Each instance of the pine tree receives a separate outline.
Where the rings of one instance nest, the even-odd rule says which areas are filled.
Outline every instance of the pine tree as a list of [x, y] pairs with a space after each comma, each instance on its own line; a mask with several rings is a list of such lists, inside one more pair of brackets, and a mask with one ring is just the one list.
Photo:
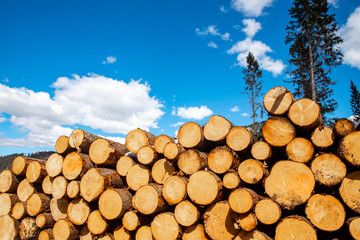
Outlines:
[[289, 50], [291, 58], [289, 62], [292, 67], [288, 72], [292, 79], [288, 81], [293, 84], [295, 88], [294, 95], [312, 99], [320, 103], [322, 114], [331, 113], [337, 108], [337, 102], [332, 98], [333, 92], [332, 86], [336, 83], [329, 76], [333, 67], [340, 65], [342, 61], [342, 55], [339, 48], [339, 44], [343, 41], [340, 37], [336, 35], [339, 28], [335, 20], [335, 16], [328, 14], [329, 7], [327, 0], [294, 0], [293, 6], [289, 9], [289, 13], [292, 19], [289, 21], [289, 25], [286, 27], [287, 35], [285, 39], [285, 44], [291, 44]]
[[353, 115], [357, 115], [360, 116], [360, 94], [352, 80], [351, 79], [350, 86], [350, 90], [351, 96], [350, 100], [351, 108]]
[[253, 124], [255, 124], [256, 123], [257, 111], [261, 110], [262, 104], [258, 100], [258, 98], [262, 95], [261, 90], [263, 85], [263, 81], [259, 80], [262, 76], [262, 72], [259, 68], [259, 65], [257, 61], [251, 52], [249, 52], [247, 58], [246, 57], [247, 64], [247, 68], [243, 69], [244, 78], [246, 86], [244, 90], [247, 95], [248, 95], [252, 109], [252, 114]]

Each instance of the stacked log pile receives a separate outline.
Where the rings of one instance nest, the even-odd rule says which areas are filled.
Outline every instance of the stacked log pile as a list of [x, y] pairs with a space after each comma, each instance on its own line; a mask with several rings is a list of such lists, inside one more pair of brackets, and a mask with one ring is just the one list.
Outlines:
[[80, 129], [75, 130], [68, 136], [60, 136], [55, 145], [56, 152], [45, 161], [22, 156], [15, 158], [11, 169], [0, 172], [0, 239], [83, 239], [108, 239], [165, 240], [178, 239], [253, 240], [338, 239], [360, 239], [360, 131], [355, 131], [354, 124], [346, 119], [337, 120], [333, 128], [322, 125], [319, 105], [310, 99], [300, 99], [295, 102], [291, 93], [283, 87], [275, 87], [264, 96], [264, 106], [270, 115], [262, 128], [262, 140], [255, 141], [251, 132], [245, 127], [235, 126], [223, 116], [213, 115], [203, 127], [194, 122], [186, 123], [179, 128], [177, 139], [164, 135], [156, 136], [139, 128], [127, 133], [125, 145], [106, 139]]

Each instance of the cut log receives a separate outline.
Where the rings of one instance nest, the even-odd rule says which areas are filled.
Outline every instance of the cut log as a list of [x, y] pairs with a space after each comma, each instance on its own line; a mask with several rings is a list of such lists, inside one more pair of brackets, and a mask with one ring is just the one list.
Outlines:
[[187, 122], [181, 126], [178, 132], [178, 136], [177, 136], [179, 144], [181, 144], [184, 148], [203, 149], [205, 144], [205, 140], [203, 132], [203, 128], [201, 126], [194, 122]]
[[62, 176], [56, 176], [54, 180], [52, 186], [52, 196], [55, 198], [59, 199], [65, 197], [67, 197], [66, 193], [67, 191], [68, 182], [66, 178]]
[[241, 214], [246, 213], [253, 209], [253, 208], [260, 198], [259, 197], [253, 190], [246, 188], [240, 188], [236, 189], [230, 193], [228, 199], [228, 203], [230, 207], [234, 212], [239, 213]]
[[115, 240], [115, 239], [112, 233], [106, 233], [102, 234], [98, 236], [97, 235], [97, 240]]
[[149, 224], [153, 218], [153, 217], [144, 215], [135, 210], [130, 210], [125, 213], [122, 219], [122, 221], [123, 227], [129, 231], [134, 231], [138, 228], [145, 225]]
[[337, 137], [342, 138], [346, 136], [355, 131], [355, 127], [354, 123], [349, 120], [345, 118], [341, 118], [336, 120], [333, 129], [334, 132]]
[[68, 186], [67, 184], [66, 195], [70, 198], [79, 198], [80, 196], [80, 181], [72, 180], [74, 181], [69, 182]]
[[270, 225], [276, 223], [280, 218], [282, 213], [279, 205], [271, 199], [266, 198], [261, 200], [255, 205], [254, 212], [258, 220], [262, 223], [266, 225]]
[[88, 218], [90, 213], [90, 209], [89, 205], [85, 200], [81, 198], [79, 198], [72, 200], [68, 205], [67, 212], [67, 216], [70, 221], [75, 225], [84, 225]]
[[208, 205], [222, 198], [222, 183], [220, 178], [214, 173], [210, 171], [202, 170], [191, 175], [188, 182], [187, 188], [187, 192], [190, 199], [195, 203], [201, 205]]
[[238, 168], [238, 173], [241, 180], [246, 183], [251, 184], [255, 184], [259, 183], [262, 178], [267, 175], [267, 171], [264, 167], [263, 164], [256, 160], [252, 159], [248, 159], [242, 162], [241, 162]]
[[81, 153], [73, 152], [66, 156], [63, 162], [63, 166], [62, 171], [63, 174], [66, 179], [71, 180], [79, 179], [84, 176], [84, 175], [89, 169], [94, 167], [93, 163], [91, 161], [89, 156], [85, 154]]
[[210, 151], [208, 155], [208, 160], [207, 158], [209, 168], [214, 172], [218, 174], [223, 174], [229, 170], [230, 169], [235, 169], [238, 165], [239, 167], [239, 160], [237, 154], [232, 150], [226, 146], [219, 146], [221, 147], [217, 147]]
[[261, 160], [265, 160], [269, 159], [272, 155], [272, 151], [271, 146], [267, 143], [262, 141], [258, 141], [253, 144], [251, 148], [251, 154], [254, 159]]
[[132, 158], [129, 156], [121, 156], [117, 162], [116, 169], [119, 175], [125, 177], [127, 174], [129, 170], [132, 166], [136, 164], [136, 161]]
[[92, 162], [98, 165], [113, 166], [115, 166], [120, 156], [124, 156], [128, 151], [127, 147], [123, 144], [106, 139], [100, 138], [94, 141], [90, 146], [89, 153], [90, 158]]
[[286, 88], [282, 87], [275, 87], [271, 89], [265, 94], [263, 101], [263, 104], [266, 111], [271, 115], [285, 115], [294, 101], [294, 98], [292, 94]]
[[292, 161], [278, 161], [272, 168], [270, 174], [265, 181], [265, 192], [274, 200], [278, 203], [284, 208], [289, 209], [304, 203], [310, 198], [311, 194], [314, 189], [315, 185], [315, 179], [313, 174], [309, 168], [305, 164]]
[[198, 222], [200, 218], [200, 213], [196, 206], [191, 202], [187, 200], [185, 200], [176, 205], [174, 212], [174, 215], [176, 220], [179, 224], [183, 226], [188, 227]]
[[71, 152], [75, 150], [75, 148], [71, 147], [69, 143], [69, 137], [63, 135], [58, 138], [55, 144], [55, 149], [58, 154], [65, 156]]
[[182, 152], [185, 151], [185, 148], [179, 144], [178, 143], [170, 142], [164, 146], [164, 153], [163, 153], [166, 158], [170, 160], [174, 160], [177, 159]]
[[16, 193], [17, 187], [19, 183], [19, 181], [16, 176], [16, 175], [13, 174], [13, 172], [7, 169], [4, 169], [0, 174], [0, 192], [5, 193], [5, 192], [10, 193]]
[[238, 187], [240, 185], [241, 181], [239, 176], [237, 172], [238, 171], [232, 170], [228, 172], [223, 176], [223, 186], [228, 189], [234, 189]]
[[33, 158], [23, 156], [19, 156], [15, 158], [12, 164], [12, 172], [16, 175], [25, 176], [26, 174], [26, 170], [29, 164], [34, 161], [38, 161], [43, 162], [43, 160], [41, 160]]
[[148, 167], [145, 166], [141, 164], [135, 164], [137, 165], [133, 165], [128, 171], [128, 172], [126, 176], [126, 181], [129, 188], [135, 191], [137, 191], [140, 187], [145, 185], [151, 182], [151, 173]]
[[53, 177], [55, 177], [61, 174], [63, 166], [64, 157], [56, 152], [48, 157], [48, 159], [46, 162], [46, 169], [48, 176]]
[[234, 221], [238, 215], [233, 211], [232, 211], [227, 201], [219, 201], [207, 208], [203, 216], [204, 222], [205, 231], [211, 239], [215, 240], [219, 240], [232, 239], [238, 234], [239, 230], [236, 229], [234, 225]]
[[114, 229], [114, 233], [113, 235], [115, 240], [132, 240], [133, 238], [132, 234], [126, 229], [122, 226], [121, 225], [119, 226]]
[[360, 171], [356, 171], [347, 175], [343, 180], [339, 189], [339, 192], [342, 199], [349, 208], [358, 213], [360, 213], [360, 205], [359, 201], [360, 197]]
[[26, 178], [32, 183], [41, 183], [47, 174], [46, 169], [46, 162], [44, 161], [34, 161], [30, 163], [29, 164], [26, 171]]
[[281, 220], [281, 222], [277, 225], [276, 229], [275, 240], [318, 240], [317, 236], [316, 231], [313, 227], [304, 217], [292, 215], [285, 218]]
[[236, 222], [239, 226], [241, 230], [242, 229], [245, 231], [251, 231], [255, 229], [258, 223], [256, 216], [254, 213], [248, 212], [249, 213], [242, 214], [241, 213], [237, 219], [236, 218]]
[[42, 185], [42, 189], [45, 194], [51, 195], [52, 193], [52, 186], [54, 179], [53, 177], [47, 176], [43, 179]]
[[165, 158], [163, 158], [159, 160], [155, 162], [155, 163], [152, 167], [151, 174], [152, 178], [156, 183], [160, 184], [164, 184], [164, 183], [175, 171], [175, 167]]
[[180, 226], [176, 220], [173, 213], [168, 212], [164, 212], [159, 214], [154, 218], [154, 219], [151, 224], [151, 230], [153, 235], [155, 239], [160, 240], [175, 240], [180, 238], [182, 232]]
[[205, 124], [204, 129], [204, 138], [210, 141], [215, 142], [219, 144], [223, 142], [224, 142], [225, 139], [230, 130], [233, 126], [233, 125], [230, 121], [223, 117], [218, 115], [214, 115], [209, 118], [209, 119], [207, 123]]
[[87, 154], [89, 151], [90, 146], [92, 142], [101, 137], [88, 132], [87, 132], [81, 129], [77, 129], [73, 131], [72, 132], [69, 137], [69, 145], [73, 148], [75, 148], [80, 152]]
[[264, 124], [262, 128], [262, 133], [265, 140], [269, 144], [274, 147], [285, 147], [294, 137], [295, 139], [296, 132], [295, 128], [288, 119], [281, 117], [270, 117]]
[[346, 165], [342, 162], [340, 158], [333, 154], [324, 153], [319, 155], [312, 161], [311, 166], [311, 171], [312, 171], [317, 182], [318, 182], [323, 185], [328, 186], [333, 186], [337, 185], [342, 182], [347, 173]]
[[180, 154], [178, 160], [177, 164], [180, 170], [186, 174], [190, 175], [200, 170], [205, 168], [207, 165], [207, 154], [203, 152], [201, 152], [195, 149], [188, 149], [190, 150], [186, 150]]
[[171, 205], [175, 205], [184, 200], [187, 194], [187, 189], [186, 191], [187, 185], [187, 181], [184, 177], [176, 175], [169, 177], [164, 183], [162, 190], [162, 194], [167, 203]]
[[20, 229], [19, 231], [20, 239], [24, 240], [27, 239], [32, 239], [38, 236], [40, 230], [36, 225], [36, 220], [33, 218], [27, 217], [22, 220], [20, 224]]
[[237, 126], [232, 128], [231, 128], [229, 132], [226, 137], [226, 143], [229, 148], [235, 151], [239, 152], [243, 152], [247, 151], [250, 147], [253, 141], [252, 135], [249, 130], [244, 127]]
[[354, 217], [347, 219], [346, 223], [346, 227], [347, 231], [351, 237], [352, 237], [356, 240], [360, 239], [360, 217]]
[[106, 190], [107, 188], [111, 187], [115, 188], [119, 188], [123, 187], [123, 183], [120, 177], [115, 170], [111, 169], [103, 168], [92, 168], [86, 172], [86, 173], [82, 178], [80, 184], [80, 189], [81, 195], [86, 201], [90, 202], [98, 199], [102, 192]]
[[3, 240], [13, 240], [18, 239], [20, 228], [20, 223], [15, 219], [8, 215], [3, 215], [5, 216], [0, 216], [0, 239]]
[[249, 232], [245, 231], [241, 231], [234, 239], [235, 240], [273, 240], [269, 236], [262, 232], [255, 229], [255, 230]]
[[36, 221], [36, 225], [40, 228], [48, 228], [53, 227], [56, 221], [54, 219], [51, 213], [42, 213], [38, 215], [37, 214]]
[[360, 166], [360, 149], [358, 145], [360, 141], [360, 131], [356, 131], [348, 135], [341, 140], [339, 145], [338, 152], [340, 156], [346, 160], [346, 161], [355, 166]]
[[0, 216], [6, 215], [10, 215], [12, 211], [14, 205], [18, 202], [19, 202], [19, 199], [17, 195], [12, 193], [0, 193]]
[[57, 221], [58, 221], [67, 217], [68, 200], [66, 198], [60, 199], [52, 198], [50, 202], [50, 210], [52, 215], [56, 222]]
[[164, 152], [164, 148], [166, 144], [170, 142], [174, 143], [175, 142], [175, 138], [167, 136], [167, 135], [164, 134], [157, 136], [154, 142], [154, 147], [157, 153], [163, 154]]
[[79, 236], [80, 240], [91, 240], [96, 239], [96, 237], [93, 233], [92, 234], [89, 230], [87, 226], [88, 225], [84, 225], [81, 229], [80, 234]]
[[27, 213], [31, 216], [36, 216], [41, 213], [49, 210], [50, 208], [50, 201], [51, 201], [50, 197], [43, 193], [34, 193], [27, 199], [26, 204]]
[[126, 211], [130, 209], [132, 206], [132, 195], [128, 190], [124, 189], [110, 188], [112, 189], [108, 189], [102, 193], [99, 199], [98, 205], [101, 213], [103, 217], [109, 220], [118, 219], [122, 217]]
[[335, 135], [332, 129], [328, 127], [324, 126], [320, 126], [322, 127], [318, 127], [312, 132], [311, 136], [311, 140], [315, 147], [323, 151], [324, 151], [330, 148], [334, 143], [335, 139]]
[[145, 165], [151, 165], [160, 158], [160, 155], [156, 152], [154, 147], [151, 145], [145, 145], [147, 146], [143, 146], [138, 150], [137, 157], [138, 162]]
[[298, 127], [302, 130], [308, 130], [313, 129], [318, 125], [321, 118], [321, 114], [320, 107], [316, 102], [310, 99], [303, 98], [296, 101], [292, 104], [289, 110], [288, 115], [292, 123]]
[[39, 235], [38, 240], [54, 240], [53, 234], [53, 230], [50, 228], [48, 229], [42, 230]]
[[206, 236], [204, 226], [200, 224], [196, 224], [198, 225], [193, 225], [186, 228], [183, 233], [182, 240], [208, 240], [208, 237]]
[[24, 202], [17, 202], [13, 207], [11, 216], [16, 219], [19, 220], [28, 216], [26, 209], [26, 203]]
[[146, 215], [155, 214], [165, 210], [166, 209], [166, 205], [165, 201], [162, 197], [161, 190], [162, 192], [161, 186], [157, 184], [151, 183], [141, 187], [138, 189], [133, 197], [132, 202], [133, 207], [139, 211], [141, 213]]
[[152, 235], [151, 228], [150, 226], [144, 225], [145, 226], [141, 226], [137, 231], [135, 236], [135, 240], [155, 240]]
[[156, 138], [156, 136], [144, 130], [137, 128], [139, 129], [135, 129], [129, 132], [126, 137], [126, 145], [129, 151], [136, 154], [141, 147], [143, 146], [150, 145], [154, 145], [154, 142]]
[[79, 233], [77, 229], [75, 227], [69, 220], [65, 219], [61, 219], [55, 223], [53, 229], [53, 235], [55, 240], [74, 240], [79, 239]]
[[108, 229], [109, 225], [107, 221], [101, 214], [99, 210], [96, 210], [90, 213], [87, 221], [87, 225], [90, 232], [96, 235], [102, 234], [103, 233]]
[[32, 183], [30, 183], [28, 179], [23, 179], [19, 184], [17, 190], [17, 195], [20, 201], [25, 202], [32, 194], [37, 192], [37, 191]]
[[286, 147], [286, 152], [288, 157], [292, 160], [297, 162], [306, 163], [312, 159], [314, 154], [314, 148], [311, 142], [305, 138], [297, 137], [292, 140]]
[[343, 206], [339, 200], [334, 197], [330, 195], [324, 194], [315, 194], [307, 201], [305, 212], [307, 217], [311, 222], [314, 225], [318, 228], [325, 231], [331, 231], [329, 232], [335, 231], [341, 228], [345, 221], [345, 210]]

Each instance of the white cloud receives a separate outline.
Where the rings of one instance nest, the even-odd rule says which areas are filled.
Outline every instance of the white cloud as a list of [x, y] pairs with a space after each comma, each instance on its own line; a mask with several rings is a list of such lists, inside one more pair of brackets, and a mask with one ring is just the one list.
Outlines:
[[242, 30], [246, 35], [248, 38], [253, 38], [257, 32], [261, 29], [261, 24], [254, 19], [245, 19], [242, 21], [245, 26]]
[[3, 117], [0, 117], [0, 123], [2, 123], [8, 120], [6, 119], [8, 118]]
[[253, 17], [257, 17], [263, 14], [263, 10], [266, 6], [267, 7], [271, 6], [274, 0], [232, 0], [231, 5], [234, 10], [241, 12], [246, 15], [244, 16]]
[[53, 98], [47, 92], [35, 92], [31, 90], [23, 88], [11, 88], [5, 85], [0, 84], [0, 113], [6, 113], [11, 116], [9, 121], [26, 135], [24, 139], [4, 139], [0, 140], [0, 145], [6, 142], [13, 145], [32, 146], [30, 147], [38, 146], [42, 147], [53, 146], [57, 138], [62, 135], [69, 135], [72, 130], [70, 126], [77, 124], [86, 126], [106, 132], [113, 133], [126, 134], [131, 130], [138, 127], [147, 130], [151, 127], [157, 129], [157, 121], [164, 113], [161, 109], [163, 106], [156, 98], [149, 95], [150, 91], [150, 86], [139, 81], [131, 80], [128, 84], [123, 81], [92, 74], [88, 76], [82, 76], [74, 75], [73, 78], [61, 77], [56, 80], [52, 85], [55, 89]]
[[229, 11], [227, 10], [226, 10], [224, 6], [221, 6], [220, 9], [221, 12], [226, 13]]
[[344, 41], [341, 46], [343, 53], [344, 57], [343, 58], [344, 63], [360, 69], [360, 13], [360, 7], [357, 7], [355, 10], [349, 17], [346, 24], [342, 27], [341, 28], [339, 32]]
[[117, 60], [117, 58], [112, 56], [108, 56], [105, 61], [102, 62], [102, 64], [112, 64], [116, 62]]
[[239, 112], [240, 110], [238, 106], [235, 106], [229, 110], [232, 112]]
[[218, 48], [218, 45], [212, 41], [207, 44], [207, 45], [212, 48]]
[[247, 113], [245, 112], [241, 114], [241, 116], [246, 117], [251, 116]]
[[338, 4], [339, 0], [328, 0], [328, 3], [332, 5], [336, 8], [338, 7]]
[[225, 34], [221, 35], [221, 39], [225, 41], [228, 41], [230, 38], [230, 34], [228, 33], [223, 33]]
[[178, 107], [177, 109], [173, 108], [172, 115], [178, 116], [185, 119], [191, 119], [200, 120], [213, 114], [212, 110], [210, 109], [206, 106], [201, 106], [200, 108], [198, 107], [188, 107], [190, 108], [182, 107]]
[[[174, 124], [169, 125], [172, 127], [178, 127], [184, 125], [182, 124], [186, 124], [183, 122], [178, 122]], [[174, 112], [173, 116], [175, 114]]]
[[209, 36], [207, 35], [217, 36], [221, 37], [222, 40], [228, 41], [230, 39], [230, 35], [229, 33], [225, 33], [223, 34], [219, 33], [219, 30], [218, 30], [216, 25], [210, 25], [208, 26], [202, 30], [201, 30], [198, 28], [195, 29], [196, 34], [200, 36]]

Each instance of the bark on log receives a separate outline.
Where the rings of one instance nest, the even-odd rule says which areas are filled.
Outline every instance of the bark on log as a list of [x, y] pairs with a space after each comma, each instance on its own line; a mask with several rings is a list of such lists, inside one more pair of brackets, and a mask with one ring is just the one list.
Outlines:
[[270, 159], [272, 155], [272, 151], [271, 147], [267, 142], [259, 141], [253, 144], [251, 148], [251, 154], [254, 159], [261, 160], [266, 160]]
[[275, 87], [271, 89], [265, 94], [263, 101], [263, 104], [266, 111], [271, 115], [285, 115], [294, 101], [294, 98], [292, 94], [286, 88], [282, 87]]
[[302, 130], [309, 130], [313, 129], [319, 124], [321, 117], [320, 106], [314, 101], [310, 99], [303, 98], [296, 101], [292, 104], [289, 110], [288, 115], [292, 123], [298, 127]]
[[30, 183], [28, 179], [23, 179], [19, 184], [17, 190], [17, 195], [20, 201], [24, 202], [34, 193], [38, 192], [37, 190], [32, 183]]
[[15, 158], [12, 165], [12, 171], [15, 175], [24, 176], [26, 175], [26, 170], [28, 166], [31, 162], [36, 161], [44, 162], [43, 160], [32, 158], [24, 156], [19, 156]]
[[69, 220], [65, 219], [61, 219], [55, 223], [53, 229], [53, 235], [55, 240], [74, 240], [79, 239], [79, 233], [77, 229], [75, 227]]
[[41, 231], [39, 235], [38, 240], [54, 240], [53, 234], [53, 230], [50, 228], [51, 229], [46, 229]]
[[276, 223], [280, 218], [282, 213], [279, 205], [271, 199], [266, 198], [261, 200], [255, 205], [254, 212], [258, 220], [262, 223], [266, 225], [270, 225]]
[[135, 164], [137, 165], [133, 165], [129, 170], [126, 176], [126, 181], [129, 188], [135, 191], [137, 191], [140, 187], [145, 185], [151, 182], [151, 173], [149, 169], [145, 166], [141, 164]]
[[96, 235], [102, 234], [103, 233], [108, 229], [109, 225], [107, 221], [101, 214], [99, 210], [96, 210], [90, 213], [87, 221], [87, 225], [90, 232]]
[[247, 129], [245, 127], [237, 126], [232, 128], [231, 128], [229, 132], [226, 137], [226, 143], [229, 148], [237, 152], [244, 152], [248, 150], [251, 146], [253, 142], [253, 138], [251, 132]]
[[317, 236], [316, 231], [313, 227], [304, 217], [292, 215], [285, 218], [281, 220], [281, 222], [276, 226], [275, 240], [318, 240]]
[[223, 178], [222, 183], [223, 181], [223, 186], [228, 189], [234, 189], [238, 187], [240, 185], [241, 181], [239, 176], [237, 172], [238, 171], [233, 170], [228, 172], [223, 176]]
[[129, 151], [135, 154], [137, 153], [139, 149], [143, 146], [150, 145], [154, 145], [154, 142], [156, 138], [156, 136], [144, 130], [137, 128], [139, 129], [135, 129], [129, 132], [126, 137], [126, 145]]
[[181, 126], [178, 132], [178, 136], [177, 136], [179, 144], [180, 144], [185, 148], [190, 148], [203, 150], [205, 146], [205, 140], [203, 132], [203, 128], [201, 126], [194, 122], [187, 122]]
[[17, 220], [12, 217], [8, 215], [3, 215], [5, 216], [0, 216], [0, 239], [3, 240], [11, 240], [18, 239], [20, 228], [20, 224]]
[[234, 239], [235, 240], [273, 240], [269, 236], [262, 232], [255, 229], [255, 230], [249, 232], [245, 231], [241, 231]]
[[268, 172], [263, 165], [263, 164], [256, 160], [252, 159], [248, 159], [242, 162], [241, 162], [238, 168], [238, 173], [241, 180], [246, 183], [251, 184], [255, 184], [259, 183], [264, 176], [268, 175]]
[[117, 162], [120, 157], [125, 155], [128, 151], [127, 147], [123, 144], [106, 139], [100, 138], [96, 140], [90, 145], [89, 154], [90, 158], [92, 162], [98, 165], [113, 166], [115, 166]]
[[138, 150], [137, 157], [138, 162], [145, 165], [151, 165], [160, 158], [160, 154], [157, 153], [152, 145], [145, 145], [147, 146], [143, 146]]
[[265, 140], [269, 144], [274, 147], [285, 147], [294, 137], [295, 139], [296, 132], [295, 128], [288, 119], [281, 117], [270, 117], [264, 124], [262, 128], [262, 133]]
[[125, 177], [127, 174], [129, 170], [132, 166], [136, 164], [136, 161], [132, 158], [128, 156], [121, 156], [117, 162], [116, 169], [119, 175]]
[[46, 162], [44, 161], [34, 161], [30, 163], [29, 164], [26, 171], [26, 178], [32, 183], [41, 183], [47, 174], [46, 169]]
[[74, 181], [69, 182], [68, 186], [67, 184], [66, 195], [70, 198], [79, 198], [80, 196], [80, 181], [72, 180]]
[[38, 215], [37, 214], [36, 221], [36, 225], [40, 228], [48, 228], [53, 227], [56, 221], [54, 219], [51, 213], [42, 213]]
[[89, 169], [94, 167], [93, 163], [91, 161], [89, 156], [85, 154], [76, 152], [72, 152], [66, 156], [63, 162], [63, 165], [62, 172], [65, 178], [69, 180], [74, 180], [79, 179], [84, 176], [84, 175]]
[[353, 217], [346, 220], [346, 229], [350, 236], [354, 238], [356, 240], [360, 239], [360, 218], [359, 216], [357, 217]]
[[68, 182], [66, 178], [62, 176], [56, 176], [54, 180], [52, 186], [52, 196], [55, 198], [59, 199], [65, 197], [67, 197], [66, 193], [67, 191]]
[[4, 169], [0, 174], [0, 192], [3, 193], [7, 192], [8, 193], [16, 193], [16, 190], [19, 183], [19, 181], [16, 176], [13, 172], [7, 169]]
[[343, 180], [339, 189], [339, 192], [342, 199], [347, 206], [354, 211], [358, 213], [360, 213], [360, 201], [359, 203], [360, 195], [360, 171], [356, 171], [347, 175]]
[[48, 176], [53, 177], [55, 177], [61, 174], [63, 166], [64, 157], [56, 152], [48, 157], [48, 159], [46, 162], [46, 169]]
[[164, 212], [159, 214], [154, 218], [154, 219], [151, 224], [151, 230], [153, 235], [155, 239], [160, 240], [175, 240], [180, 238], [182, 232], [180, 226], [176, 220], [173, 213], [168, 212]]
[[51, 195], [52, 193], [52, 186], [54, 179], [53, 177], [47, 176], [43, 179], [42, 185], [42, 189], [45, 194]]
[[286, 152], [288, 157], [292, 160], [297, 162], [306, 163], [312, 159], [314, 154], [314, 148], [311, 142], [305, 138], [297, 137], [292, 140], [286, 147]]
[[200, 213], [197, 207], [191, 202], [187, 200], [185, 200], [176, 205], [175, 209], [174, 210], [174, 215], [176, 220], [179, 224], [183, 226], [188, 227], [198, 222], [200, 218]]
[[164, 153], [163, 153], [166, 158], [170, 160], [174, 160], [178, 159], [179, 155], [184, 151], [185, 151], [185, 148], [181, 145], [177, 143], [172, 142], [168, 142], [164, 147]]
[[209, 118], [209, 119], [207, 123], [205, 124], [204, 129], [204, 138], [208, 140], [209, 141], [215, 142], [219, 144], [223, 143], [226, 137], [233, 125], [230, 121], [223, 117], [218, 115], [214, 115]]
[[88, 203], [82, 198], [78, 198], [73, 200], [68, 204], [67, 212], [67, 216], [70, 221], [75, 225], [83, 225], [88, 219], [90, 212], [90, 208]]
[[360, 166], [360, 149], [358, 145], [360, 141], [360, 131], [356, 131], [348, 135], [341, 140], [338, 149], [339, 156], [340, 156], [346, 160], [346, 161], [355, 166]]
[[99, 199], [98, 205], [101, 213], [103, 217], [109, 220], [112, 220], [121, 218], [127, 210], [129, 210], [132, 206], [132, 195], [128, 190], [124, 189], [110, 188], [112, 189], [108, 189], [102, 193]]
[[12, 193], [0, 193], [0, 216], [7, 215], [11, 215], [12, 210], [14, 205], [18, 202], [19, 202], [19, 199], [17, 195]]
[[114, 233], [113, 235], [115, 240], [132, 240], [133, 238], [133, 236], [131, 232], [126, 229], [122, 226], [121, 225], [119, 226], [114, 229]]
[[36, 216], [41, 213], [49, 210], [50, 208], [50, 201], [51, 201], [50, 197], [43, 193], [34, 193], [27, 199], [26, 204], [27, 213], [31, 216], [33, 217]]
[[238, 218], [236, 220], [236, 224], [238, 224], [240, 229], [242, 229], [245, 231], [249, 232], [255, 229], [258, 223], [256, 216], [254, 213], [248, 212], [249, 213], [240, 214]]
[[355, 131], [355, 127], [354, 123], [349, 120], [345, 118], [341, 118], [336, 120], [335, 123], [333, 130], [336, 136], [340, 138], [342, 138], [346, 136]]
[[164, 184], [162, 190], [162, 194], [167, 203], [171, 205], [173, 205], [177, 204], [185, 199], [187, 194], [187, 179], [181, 176], [175, 175], [170, 177], [164, 182]]
[[231, 169], [235, 169], [239, 164], [239, 160], [237, 154], [232, 150], [226, 146], [219, 146], [221, 147], [217, 147], [210, 151], [208, 155], [208, 159], [207, 160], [209, 168], [215, 173], [218, 174], [223, 174], [229, 170]]
[[76, 148], [78, 152], [82, 152], [83, 153], [88, 154], [91, 143], [95, 141], [97, 139], [101, 137], [88, 132], [87, 132], [81, 129], [77, 129], [73, 131], [72, 132], [69, 137], [69, 144], [72, 148]]
[[175, 168], [172, 163], [171, 163], [165, 158], [163, 158], [157, 161], [156, 161], [152, 167], [151, 174], [152, 179], [157, 183], [160, 184], [164, 184], [165, 181], [175, 172]]
[[68, 201], [66, 198], [60, 199], [52, 198], [50, 202], [50, 211], [55, 221], [60, 221], [58, 220], [63, 219], [67, 218], [67, 215]]
[[69, 141], [69, 137], [63, 135], [58, 138], [55, 144], [55, 149], [58, 154], [65, 156], [71, 152], [76, 150], [76, 149], [70, 146]]
[[155, 240], [152, 235], [151, 228], [150, 226], [144, 225], [145, 226], [141, 226], [137, 231], [135, 236], [135, 240]]
[[311, 166], [311, 171], [312, 171], [317, 182], [318, 182], [323, 185], [328, 186], [333, 186], [337, 185], [342, 182], [347, 173], [347, 169], [345, 164], [342, 162], [340, 158], [333, 154], [325, 153], [319, 155], [312, 161]]
[[141, 187], [138, 189], [133, 197], [132, 202], [133, 207], [139, 211], [141, 213], [146, 215], [155, 214], [165, 210], [167, 206], [166, 205], [165, 201], [162, 197], [161, 190], [162, 192], [161, 186], [157, 184], [151, 183]]
[[210, 239], [206, 236], [204, 226], [200, 224], [196, 224], [198, 225], [193, 225], [189, 227], [187, 227], [184, 231], [182, 236], [182, 240], [206, 240]]
[[175, 138], [167, 136], [167, 135], [162, 134], [157, 137], [156, 138], [154, 142], [154, 147], [157, 153], [163, 154], [164, 152], [164, 148], [166, 144], [170, 142], [174, 143], [175, 142]]
[[39, 229], [36, 225], [36, 220], [33, 218], [27, 217], [22, 220], [20, 224], [20, 228], [19, 233], [20, 239], [24, 240], [29, 239], [34, 239], [39, 233]]
[[178, 159], [177, 164], [180, 170], [186, 174], [190, 175], [200, 170], [205, 168], [207, 165], [207, 154], [203, 152], [201, 152], [195, 149], [188, 149], [190, 150], [186, 150], [180, 154]]
[[26, 203], [24, 202], [17, 202], [13, 207], [11, 216], [16, 219], [19, 220], [28, 216], [26, 209]]
[[327, 150], [334, 144], [335, 140], [335, 135], [332, 129], [328, 127], [324, 126], [320, 126], [322, 127], [318, 127], [312, 132], [311, 136], [311, 140], [315, 147], [323, 151], [325, 151]]
[[236, 189], [230, 193], [228, 199], [228, 203], [230, 207], [234, 212], [239, 213], [241, 214], [246, 213], [253, 209], [253, 208], [260, 198], [253, 190], [246, 188], [239, 188], [237, 189]]

